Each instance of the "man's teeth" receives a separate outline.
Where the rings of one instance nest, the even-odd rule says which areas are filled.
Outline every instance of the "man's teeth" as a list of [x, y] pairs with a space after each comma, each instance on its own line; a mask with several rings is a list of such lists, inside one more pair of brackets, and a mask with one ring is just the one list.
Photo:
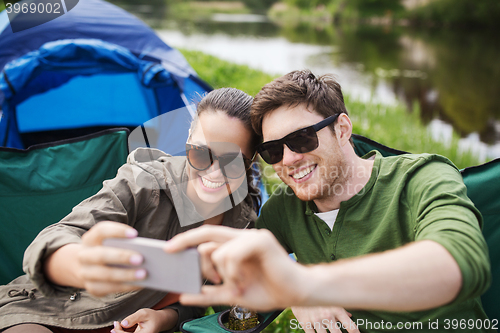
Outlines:
[[312, 165], [307, 168], [300, 171], [301, 172], [295, 173], [292, 177], [295, 179], [300, 179], [304, 177], [315, 169], [316, 165]]
[[209, 188], [213, 189], [218, 188], [224, 185], [226, 183], [224, 182], [213, 182], [206, 179], [202, 177], [201, 177], [203, 185], [208, 188]]

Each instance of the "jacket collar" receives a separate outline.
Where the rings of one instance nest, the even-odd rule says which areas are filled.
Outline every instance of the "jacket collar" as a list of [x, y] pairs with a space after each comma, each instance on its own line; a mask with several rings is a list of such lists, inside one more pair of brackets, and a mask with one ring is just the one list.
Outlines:
[[[154, 176], [157, 184], [153, 186], [162, 189], [173, 203], [177, 213], [181, 227], [193, 227], [200, 226], [206, 218], [200, 215], [192, 201], [187, 197], [187, 184], [189, 179], [186, 167], [186, 156], [173, 156], [165, 153], [157, 149], [147, 148], [138, 148], [129, 155], [128, 163], [138, 166], [143, 170]], [[224, 203], [225, 207], [221, 208], [221, 212], [224, 212], [223, 225], [238, 228], [254, 227], [251, 221], [255, 221], [257, 216], [253, 209], [253, 202], [250, 196], [245, 189], [242, 187], [233, 193], [234, 202], [239, 203], [232, 207], [229, 199]], [[223, 211], [227, 206], [230, 210]]]

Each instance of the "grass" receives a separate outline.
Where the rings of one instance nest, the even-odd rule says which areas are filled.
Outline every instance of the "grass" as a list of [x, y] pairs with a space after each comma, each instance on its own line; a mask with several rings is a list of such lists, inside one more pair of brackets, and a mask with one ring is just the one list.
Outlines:
[[[451, 160], [460, 168], [476, 165], [481, 162], [472, 152], [461, 152], [458, 147], [459, 136], [454, 132], [452, 139], [447, 144], [433, 140], [428, 130], [422, 123], [419, 116], [418, 107], [413, 107], [414, 111], [410, 114], [404, 105], [389, 106], [373, 103], [366, 103], [358, 101], [344, 95], [347, 108], [354, 127], [353, 132], [363, 135], [390, 147], [414, 153], [436, 153], [447, 157]], [[215, 88], [228, 87], [234, 87], [244, 91], [251, 95], [255, 96], [263, 85], [273, 80], [275, 77], [257, 70], [252, 69], [247, 66], [237, 65], [197, 51], [180, 50], [199, 76]], [[290, 327], [290, 320], [295, 318], [291, 310], [287, 309], [271, 324], [263, 331], [269, 333], [294, 332], [304, 332]], [[272, 188], [282, 182], [276, 177], [272, 175], [264, 180], [267, 192], [272, 193]]]
[[192, 51], [181, 49], [181, 51], [193, 68], [201, 78], [215, 88], [232, 87], [239, 89], [253, 96], [257, 94], [262, 86], [272, 81], [275, 77], [257, 70], [252, 69], [247, 66], [234, 64], [203, 53], [198, 51]]
[[250, 11], [243, 2], [235, 1], [171, 1], [169, 3], [169, 16], [177, 19], [191, 19], [195, 18], [198, 20], [204, 20], [209, 18], [215, 14], [248, 14]]
[[296, 6], [292, 6], [283, 2], [277, 3], [268, 10], [268, 16], [272, 21], [281, 26], [286, 25], [296, 25], [302, 22], [306, 22], [315, 26], [330, 25], [333, 21], [333, 10], [324, 6], [315, 7], [304, 9], [300, 9]]
[[353, 123], [353, 132], [370, 138], [387, 146], [412, 153], [432, 153], [442, 155], [450, 159], [459, 168], [464, 168], [470, 166], [477, 165], [485, 161], [480, 161], [478, 157], [471, 151], [461, 151], [458, 144], [460, 138], [457, 133], [453, 133], [451, 139], [448, 143], [434, 141], [428, 129], [422, 124], [417, 104], [413, 107], [414, 111], [409, 113], [403, 105], [392, 106], [370, 103], [363, 103], [352, 99], [347, 96], [346, 103], [350, 117]]

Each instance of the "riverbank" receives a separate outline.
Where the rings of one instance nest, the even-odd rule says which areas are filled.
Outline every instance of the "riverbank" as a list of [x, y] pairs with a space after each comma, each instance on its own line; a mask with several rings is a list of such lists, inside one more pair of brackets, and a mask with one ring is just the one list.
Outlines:
[[252, 12], [243, 2], [239, 1], [169, 1], [169, 9], [170, 15], [174, 16], [177, 19], [184, 19], [191, 20], [195, 18], [198, 20], [206, 20], [217, 14], [248, 14]]
[[[390, 147], [414, 153], [436, 153], [447, 157], [451, 160], [460, 168], [476, 165], [482, 163], [471, 151], [462, 151], [459, 146], [459, 136], [455, 132], [446, 142], [436, 142], [427, 128], [423, 125], [419, 116], [418, 106], [415, 105], [412, 112], [408, 112], [404, 105], [385, 105], [377, 103], [361, 102], [344, 93], [345, 103], [354, 126], [354, 133], [362, 135]], [[254, 96], [263, 85], [271, 81], [274, 77], [263, 72], [241, 65], [237, 65], [197, 51], [180, 50], [201, 78], [216, 88], [225, 87], [236, 87]]]
[[[458, 145], [459, 136], [454, 132], [450, 141], [446, 144], [433, 140], [429, 131], [422, 123], [416, 105], [412, 113], [408, 113], [404, 105], [391, 106], [374, 103], [365, 103], [354, 99], [344, 93], [345, 102], [354, 126], [354, 132], [363, 135], [390, 147], [415, 153], [436, 153], [447, 157], [451, 160], [460, 168], [476, 165], [482, 162], [470, 152], [460, 152]], [[234, 64], [200, 52], [182, 49], [180, 50], [200, 77], [215, 88], [234, 87], [242, 90], [253, 96], [259, 92], [262, 86], [276, 78], [261, 71], [252, 69], [247, 66]], [[291, 320], [295, 318], [291, 310], [287, 309], [264, 330], [265, 333], [277, 333], [281, 332], [294, 333], [302, 332], [301, 330], [293, 329], [290, 325]], [[272, 193], [273, 189], [281, 182], [278, 177], [272, 175], [263, 180], [268, 193]], [[266, 169], [265, 175], [269, 174]]]

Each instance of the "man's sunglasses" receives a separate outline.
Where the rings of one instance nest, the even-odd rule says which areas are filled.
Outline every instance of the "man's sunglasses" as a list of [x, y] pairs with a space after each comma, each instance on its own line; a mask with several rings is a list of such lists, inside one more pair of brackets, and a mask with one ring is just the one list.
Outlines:
[[318, 148], [319, 144], [317, 133], [318, 131], [331, 124], [337, 119], [340, 114], [339, 112], [338, 114], [330, 116], [314, 125], [300, 129], [291, 133], [280, 139], [264, 142], [257, 146], [257, 151], [266, 163], [271, 164], [279, 163], [283, 159], [284, 149], [284, 144], [292, 151], [298, 153], [308, 153]]
[[186, 154], [189, 164], [195, 169], [201, 171], [209, 169], [215, 161], [219, 161], [219, 167], [224, 176], [231, 179], [237, 179], [244, 175], [247, 170], [251, 167], [252, 161], [239, 152], [229, 153], [222, 155], [215, 155], [209, 147], [190, 144], [186, 144]]

